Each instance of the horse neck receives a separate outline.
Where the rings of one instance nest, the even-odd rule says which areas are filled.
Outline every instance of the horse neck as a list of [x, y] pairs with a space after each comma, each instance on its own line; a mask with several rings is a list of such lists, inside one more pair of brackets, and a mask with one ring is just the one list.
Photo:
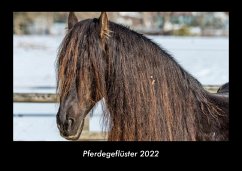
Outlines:
[[[186, 79], [183, 80], [183, 84], [179, 84], [182, 86], [186, 86], [188, 91], [186, 92], [192, 94], [191, 101], [193, 102], [189, 101], [190, 102], [185, 101], [184, 105], [188, 106], [192, 105], [195, 110], [192, 114], [194, 117], [194, 124], [196, 124], [194, 130], [196, 135], [193, 140], [216, 140], [214, 141], [228, 140], [229, 120], [229, 100], [228, 96], [216, 94], [213, 94], [205, 90], [199, 81], [198, 81], [191, 75], [181, 68], [182, 73], [183, 72]], [[186, 112], [191, 112], [190, 110]]]
[[203, 132], [209, 132], [212, 128], [212, 131], [218, 131], [220, 123], [219, 116], [223, 112], [216, 100], [212, 100], [212, 96], [204, 90], [201, 84], [192, 76], [188, 73], [168, 54], [153, 43], [144, 44], [145, 41], [141, 41], [140, 46], [135, 46], [136, 42], [131, 41], [134, 45], [134, 50], [122, 43], [123, 47], [114, 47], [120, 50], [127, 50], [119, 55], [115, 53], [111, 53], [109, 57], [108, 71], [106, 83], [106, 97], [107, 106], [110, 112], [109, 118], [111, 131], [109, 135], [109, 140], [192, 140], [203, 139]]

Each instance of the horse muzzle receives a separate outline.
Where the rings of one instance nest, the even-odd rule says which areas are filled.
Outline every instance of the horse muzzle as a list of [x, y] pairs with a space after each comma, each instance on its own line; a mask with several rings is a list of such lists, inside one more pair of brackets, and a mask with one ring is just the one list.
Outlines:
[[[64, 138], [68, 140], [78, 140], [80, 136], [84, 126], [84, 119], [80, 121], [82, 123], [74, 123], [76, 122], [72, 119], [67, 119], [64, 123], [64, 124], [57, 123], [58, 128], [60, 132], [60, 135]], [[79, 125], [80, 126], [75, 126], [75, 125]]]

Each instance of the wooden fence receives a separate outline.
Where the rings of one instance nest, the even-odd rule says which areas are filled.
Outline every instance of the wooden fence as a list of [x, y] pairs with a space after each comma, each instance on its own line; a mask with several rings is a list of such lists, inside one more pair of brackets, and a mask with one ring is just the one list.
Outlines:
[[[14, 93], [13, 96], [13, 102], [20, 103], [58, 103], [58, 98], [56, 94], [46, 93]], [[107, 134], [99, 132], [93, 132], [89, 130], [89, 116], [87, 116], [85, 120], [83, 131], [81, 135], [79, 140], [82, 141], [94, 141], [99, 140], [97, 141], [102, 141], [107, 139]], [[212, 93], [216, 93], [219, 87], [220, 86], [214, 85], [207, 85], [203, 87], [208, 91]], [[50, 116], [55, 116], [53, 115], [47, 115]], [[14, 115], [17, 116], [19, 115]]]

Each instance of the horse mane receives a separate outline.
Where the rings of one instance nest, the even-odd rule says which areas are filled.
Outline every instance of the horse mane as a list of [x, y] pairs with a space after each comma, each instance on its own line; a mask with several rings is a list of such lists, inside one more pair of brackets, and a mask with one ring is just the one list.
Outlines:
[[[71, 29], [67, 33], [60, 47], [57, 60], [57, 77], [58, 93], [62, 99], [67, 95], [73, 81], [80, 82], [89, 74], [95, 81], [93, 86], [95, 90], [96, 96], [92, 101], [97, 101], [104, 96], [106, 108], [102, 108], [104, 113], [103, 117], [106, 129], [109, 129], [108, 136], [108, 140], [163, 140], [167, 141], [178, 140], [216, 140], [227, 139], [228, 117], [221, 106], [213, 95], [204, 90], [201, 84], [178, 64], [170, 54], [146, 37], [124, 26], [109, 21], [109, 37], [105, 39], [105, 42], [99, 38], [99, 24], [97, 19], [88, 19], [78, 23]], [[78, 94], [83, 88], [84, 84], [78, 85]]]

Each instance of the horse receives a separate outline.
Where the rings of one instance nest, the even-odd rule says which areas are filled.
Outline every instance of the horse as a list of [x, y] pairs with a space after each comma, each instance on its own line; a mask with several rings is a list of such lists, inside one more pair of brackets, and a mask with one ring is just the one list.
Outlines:
[[227, 141], [229, 137], [229, 101], [228, 97], [218, 94], [213, 94], [206, 91], [198, 80], [180, 66], [170, 54], [151, 40], [139, 33], [125, 26], [109, 21], [108, 16], [106, 12], [101, 12], [100, 18], [86, 19], [79, 22], [74, 12], [70, 12], [68, 18], [68, 23], [67, 32], [59, 48], [56, 65], [57, 79], [57, 93], [60, 100], [60, 104], [57, 116], [57, 124], [61, 136], [69, 140], [76, 140], [81, 136], [85, 118], [97, 102], [101, 101], [103, 106], [103, 122], [104, 128], [107, 132], [108, 141]]

